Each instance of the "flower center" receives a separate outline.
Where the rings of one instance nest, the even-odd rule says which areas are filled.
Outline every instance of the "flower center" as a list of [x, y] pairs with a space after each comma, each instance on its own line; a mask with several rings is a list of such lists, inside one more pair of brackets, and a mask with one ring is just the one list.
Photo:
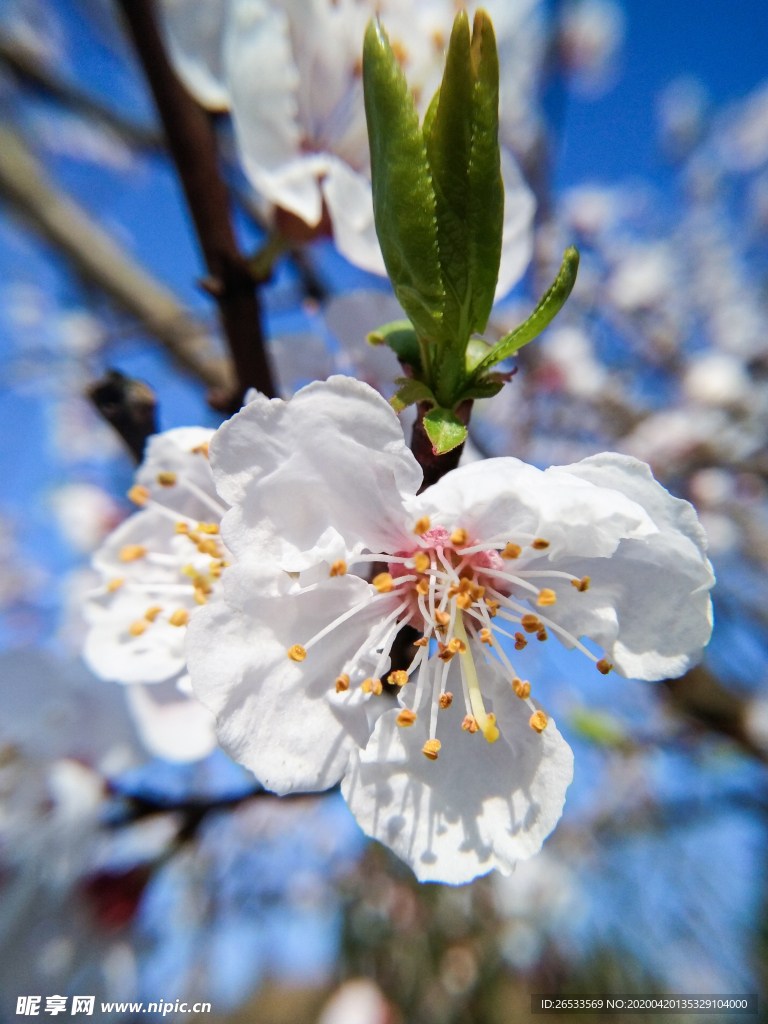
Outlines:
[[[491, 744], [500, 736], [494, 714], [486, 712], [472, 650], [483, 651], [486, 661], [495, 663], [508, 678], [513, 691], [531, 709], [530, 726], [540, 734], [548, 720], [530, 699], [531, 685], [519, 677], [498, 638], [500, 634], [514, 640], [515, 651], [526, 648], [529, 634], [546, 642], [549, 628], [592, 660], [603, 674], [613, 667], [604, 659], [598, 659], [573, 635], [539, 611], [535, 613], [517, 597], [520, 591], [540, 609], [557, 603], [556, 586], [566, 583], [582, 593], [589, 589], [589, 578], [549, 569], [523, 569], [511, 573], [507, 563], [532, 558], [549, 547], [547, 539], [536, 537], [474, 539], [459, 525], [452, 532], [442, 526], [432, 527], [427, 516], [415, 523], [413, 547], [393, 555], [369, 553], [355, 557], [354, 563], [386, 562], [388, 570], [373, 577], [371, 592], [364, 600], [331, 623], [304, 645], [294, 645], [288, 653], [293, 661], [303, 661], [311, 647], [375, 600], [382, 602], [384, 614], [361, 647], [343, 667], [336, 681], [336, 692], [347, 691], [361, 679], [360, 661], [373, 650], [378, 654], [374, 676], [366, 676], [360, 687], [367, 694], [381, 694], [380, 678], [399, 630], [410, 623], [423, 634], [415, 643], [418, 650], [408, 669], [391, 672], [387, 681], [400, 687], [418, 672], [411, 706], [401, 710], [397, 724], [407, 728], [416, 721], [427, 690], [431, 691], [429, 737], [422, 752], [432, 761], [438, 758], [440, 743], [436, 736], [439, 710], [450, 707], [454, 695], [446, 689], [450, 664], [458, 654], [466, 714], [461, 727], [470, 734], [480, 731]], [[348, 564], [340, 559], [330, 568], [331, 577], [347, 574]], [[514, 634], [499, 625], [498, 619], [521, 626]], [[553, 587], [538, 587], [539, 580], [553, 583]]]

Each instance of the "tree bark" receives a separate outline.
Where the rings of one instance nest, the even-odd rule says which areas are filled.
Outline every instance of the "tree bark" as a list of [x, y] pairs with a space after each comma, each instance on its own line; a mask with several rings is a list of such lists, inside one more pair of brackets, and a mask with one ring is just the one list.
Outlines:
[[260, 309], [255, 283], [237, 243], [232, 225], [228, 191], [220, 169], [214, 127], [210, 116], [185, 89], [170, 64], [159, 29], [153, 0], [116, 0], [122, 11], [155, 101], [171, 154], [184, 190], [208, 271], [205, 287], [217, 302], [223, 330], [231, 352], [238, 383], [233, 394], [216, 396], [214, 404], [232, 412], [241, 406], [246, 389], [253, 387], [272, 398], [275, 391], [262, 333]]

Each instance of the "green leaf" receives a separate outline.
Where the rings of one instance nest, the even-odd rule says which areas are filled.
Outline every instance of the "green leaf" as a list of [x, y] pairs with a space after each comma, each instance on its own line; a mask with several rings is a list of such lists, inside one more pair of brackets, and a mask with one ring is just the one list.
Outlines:
[[613, 716], [606, 712], [584, 708], [577, 708], [571, 713], [570, 723], [575, 732], [583, 738], [599, 746], [609, 748], [619, 748], [628, 746], [630, 742], [626, 732], [619, 721]]
[[417, 372], [421, 372], [421, 355], [418, 337], [409, 320], [398, 320], [384, 325], [367, 335], [367, 342], [374, 346], [386, 344], [394, 351], [401, 363], [409, 365]]
[[435, 197], [439, 254], [446, 292], [446, 317], [456, 339], [462, 332], [462, 320], [466, 321], [469, 289], [469, 224], [468, 179], [472, 142], [472, 106], [473, 80], [470, 52], [471, 43], [469, 21], [465, 10], [455, 16], [437, 106], [426, 141], [426, 149]]
[[440, 267], [435, 210], [435, 199], [423, 136], [414, 103], [403, 74], [383, 30], [377, 21], [371, 21], [366, 31], [363, 54], [363, 81], [370, 148], [373, 200], [376, 229], [386, 267], [399, 302], [419, 332], [429, 339], [439, 335], [443, 318], [444, 287]]
[[437, 455], [444, 454], [463, 443], [467, 436], [467, 429], [453, 412], [440, 407], [436, 407], [425, 415], [423, 422], [427, 435], [433, 446], [433, 452]]
[[498, 110], [499, 64], [491, 21], [482, 11], [476, 14], [472, 39], [466, 12], [462, 11], [455, 18], [439, 95], [430, 105], [424, 128], [436, 205], [439, 254], [446, 292], [445, 317], [452, 338], [461, 346], [472, 331], [482, 331], [486, 326], [496, 287], [501, 251], [504, 197], [498, 140]]
[[401, 378], [395, 378], [395, 383], [400, 384], [400, 388], [390, 400], [391, 405], [398, 413], [410, 405], [419, 402], [429, 402], [435, 405], [435, 398], [430, 388], [422, 382], [411, 378]]
[[551, 322], [560, 310], [569, 296], [575, 283], [579, 264], [579, 253], [575, 247], [569, 247], [565, 252], [560, 270], [555, 280], [526, 321], [499, 341], [484, 360], [479, 365], [475, 372], [481, 372], [512, 355], [522, 347], [540, 334]]
[[473, 125], [472, 148], [469, 169], [469, 198], [471, 231], [469, 257], [472, 275], [472, 290], [469, 323], [470, 330], [481, 333], [485, 330], [494, 300], [501, 258], [504, 211], [504, 195], [498, 138], [499, 60], [492, 22], [485, 11], [478, 9], [474, 19], [471, 58], [475, 82], [473, 93]]
[[488, 374], [475, 382], [462, 392], [459, 401], [463, 401], [469, 399], [483, 399], [493, 397], [501, 391], [506, 381], [504, 378], [507, 375]]

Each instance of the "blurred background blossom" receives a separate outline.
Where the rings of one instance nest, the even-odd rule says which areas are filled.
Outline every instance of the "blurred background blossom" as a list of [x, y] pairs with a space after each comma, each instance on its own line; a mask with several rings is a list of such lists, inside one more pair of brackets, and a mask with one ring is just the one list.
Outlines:
[[[338, 793], [277, 800], [219, 750], [188, 744], [195, 723], [167, 725], [186, 698], [176, 685], [125, 687], [94, 678], [81, 663], [83, 597], [97, 582], [89, 557], [129, 514], [135, 460], [89, 396], [110, 369], [150, 385], [157, 398], [156, 427], [217, 426], [223, 416], [206, 402], [210, 382], [178, 366], [148, 307], [165, 299], [219, 359], [224, 350], [192, 227], [143, 76], [114, 4], [106, 0], [0, 0], [0, 426], [4, 464], [0, 504], [0, 1016], [11, 1018], [19, 993], [92, 993], [103, 1000], [206, 999], [218, 1020], [337, 1024], [505, 1022], [529, 1012], [530, 991], [759, 991], [764, 981], [768, 727], [768, 89], [761, 43], [768, 25], [761, 4], [647, 0], [517, 0], [488, 5], [501, 41], [503, 142], [518, 177], [518, 262], [487, 332], [496, 337], [527, 315], [569, 243], [583, 253], [578, 284], [562, 315], [540, 341], [520, 351], [513, 380], [497, 398], [475, 405], [465, 459], [510, 454], [544, 467], [612, 449], [645, 458], [666, 487], [695, 504], [707, 532], [717, 576], [715, 633], [703, 665], [681, 679], [651, 685], [589, 673], [554, 644], [538, 645], [536, 677], [577, 758], [563, 820], [537, 859], [464, 887], [417, 886], [409, 870], [362, 836]], [[374, 273], [377, 249], [363, 211], [367, 177], [355, 49], [370, 7], [366, 3], [166, 0], [163, 5], [177, 70], [213, 117], [242, 251], [274, 260], [260, 293], [268, 351], [281, 395], [336, 372], [356, 375], [389, 396], [399, 367], [391, 351], [366, 345], [365, 333], [401, 315], [386, 280]], [[382, 5], [422, 108], [430, 97], [452, 4]], [[52, 199], [116, 243], [123, 279], [95, 280], [73, 234], [62, 241], [40, 207]], [[21, 152], [41, 176], [36, 198], [21, 192], [10, 157]], [[275, 183], [285, 152], [305, 170], [300, 203], [290, 175]], [[323, 108], [336, 76], [341, 107]], [[267, 54], [258, 24], [278, 33]], [[227, 51], [230, 18], [245, 19]], [[249, 77], [251, 53], [270, 58]], [[297, 131], [311, 135], [313, 155], [305, 155]]]

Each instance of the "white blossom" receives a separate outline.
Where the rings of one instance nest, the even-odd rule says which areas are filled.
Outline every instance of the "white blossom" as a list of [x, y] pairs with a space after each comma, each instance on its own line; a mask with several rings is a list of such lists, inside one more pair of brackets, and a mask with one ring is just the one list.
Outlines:
[[[145, 747], [155, 755], [178, 761], [194, 760], [209, 754], [216, 744], [212, 715], [194, 699], [185, 683], [184, 633], [191, 618], [216, 592], [227, 554], [217, 533], [225, 508], [216, 497], [206, 450], [213, 431], [202, 428], [178, 428], [149, 438], [147, 453], [129, 495], [142, 508], [114, 530], [94, 556], [92, 564], [101, 577], [101, 585], [88, 594], [84, 612], [89, 627], [84, 646], [84, 659], [93, 672], [102, 679], [128, 684], [128, 704]], [[178, 681], [170, 698], [157, 699], [142, 684], [158, 684], [166, 680]]]
[[[270, 203], [294, 214], [311, 227], [318, 227], [326, 207], [338, 249], [352, 263], [376, 274], [386, 274], [374, 227], [368, 148], [361, 73], [362, 43], [366, 23], [377, 14], [382, 18], [422, 114], [441, 80], [445, 48], [455, 13], [454, 5], [444, 0], [430, 2], [335, 0], [164, 0], [165, 25], [172, 58], [184, 82], [204, 105], [214, 109], [230, 106], [242, 165], [256, 191]], [[486, 4], [496, 24], [502, 70], [500, 109], [505, 206], [502, 255], [497, 294], [500, 298], [520, 279], [530, 261], [535, 201], [517, 165], [512, 147], [529, 115], [536, 60], [541, 50], [535, 0]]]
[[[559, 819], [572, 771], [571, 751], [523, 678], [524, 654], [517, 672], [500, 637], [510, 637], [518, 651], [554, 636], [595, 663], [598, 669], [651, 680], [680, 674], [698, 659], [712, 629], [709, 590], [714, 581], [693, 507], [667, 493], [637, 459], [608, 453], [543, 471], [508, 457], [461, 466], [418, 495], [422, 475], [392, 409], [371, 387], [349, 378], [335, 377], [299, 390], [289, 403], [258, 397], [221, 427], [211, 443], [211, 462], [218, 493], [230, 506], [221, 527], [235, 564], [223, 573], [223, 598], [200, 610], [189, 627], [187, 656], [195, 692], [216, 714], [221, 744], [277, 793], [325, 788], [338, 782], [361, 826], [411, 864], [418, 877], [458, 883], [533, 855]], [[404, 625], [414, 626], [422, 637], [409, 668], [389, 673], [391, 645]], [[602, 657], [580, 640], [583, 636], [604, 649]], [[396, 704], [385, 692], [385, 680], [397, 693]]]

